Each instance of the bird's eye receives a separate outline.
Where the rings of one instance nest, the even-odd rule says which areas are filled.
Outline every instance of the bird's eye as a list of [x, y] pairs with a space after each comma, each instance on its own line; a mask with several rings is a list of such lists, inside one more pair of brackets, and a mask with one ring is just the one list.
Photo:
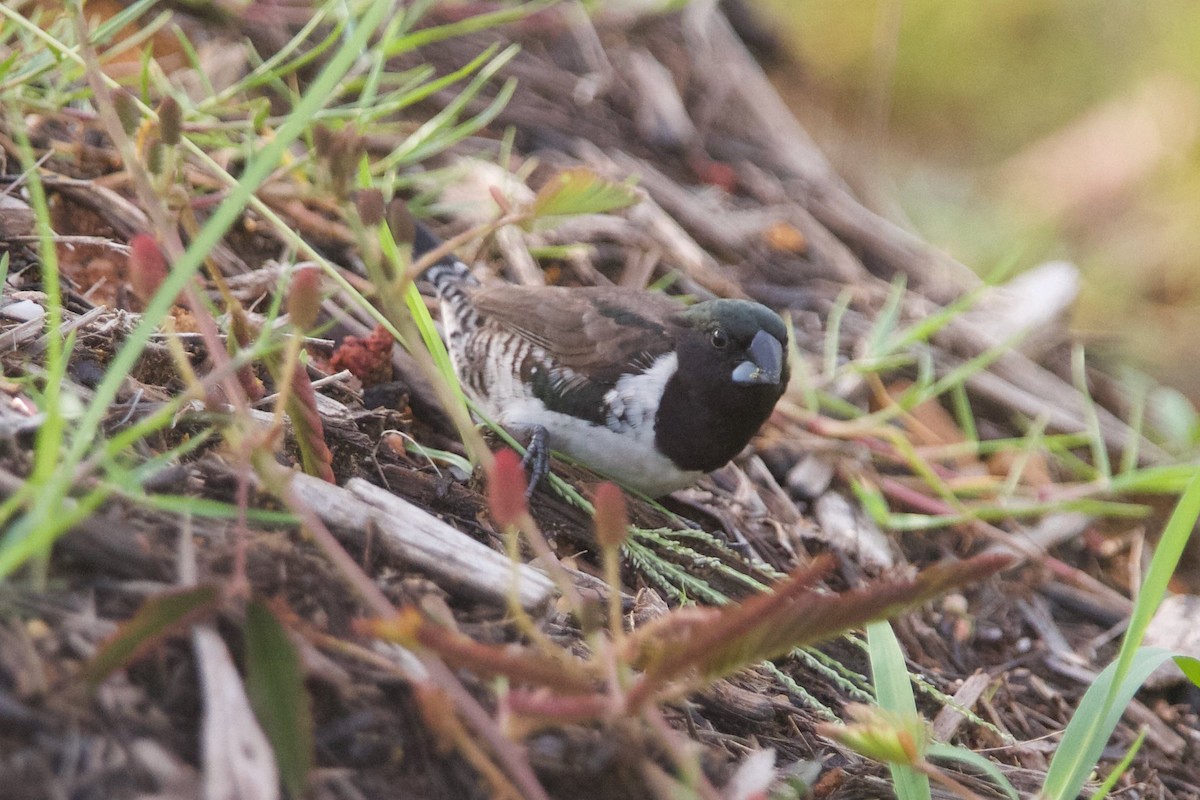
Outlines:
[[712, 331], [710, 339], [712, 345], [718, 349], [723, 349], [727, 347], [729, 343], [729, 337], [724, 331], [718, 328]]

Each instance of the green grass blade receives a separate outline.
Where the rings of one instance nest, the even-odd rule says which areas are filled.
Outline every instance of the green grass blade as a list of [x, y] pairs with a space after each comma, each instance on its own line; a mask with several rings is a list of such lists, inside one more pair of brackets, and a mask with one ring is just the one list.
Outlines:
[[[286, 90], [285, 77], [295, 73], [321, 58], [327, 49], [335, 45], [345, 31], [345, 20], [339, 20], [333, 25], [329, 33], [315, 42], [310, 42], [311, 33], [325, 22], [330, 2], [315, 11], [305, 25], [281, 48], [270, 54], [267, 59], [258, 63], [255, 68], [240, 80], [204, 102], [202, 107], [207, 110], [219, 109], [233, 98], [250, 92], [262, 86], [273, 86]], [[307, 46], [303, 52], [293, 57], [293, 53], [303, 44]]]
[[847, 289], [841, 292], [836, 300], [827, 317], [823, 357], [823, 379], [828, 382], [833, 380], [837, 372], [838, 358], [840, 352], [841, 328], [842, 319], [848, 310], [853, 298], [851, 291]]
[[390, 58], [426, 45], [454, 37], [489, 29], [496, 26], [520, 20], [553, 4], [544, 0], [540, 2], [528, 3], [516, 8], [506, 9], [476, 15], [453, 23], [422, 29], [397, 38], [384, 45], [384, 56]]
[[1121, 679], [1117, 676], [1119, 661], [1105, 668], [1086, 692], [1065, 731], [1051, 764], [1039, 797], [1045, 800], [1075, 800], [1098, 763], [1105, 745], [1135, 693], [1154, 670], [1174, 656], [1173, 652], [1160, 648], [1141, 648], [1135, 652]]
[[1138, 736], [1125, 754], [1101, 784], [1097, 791], [1092, 796], [1090, 800], [1102, 800], [1107, 797], [1120, 778], [1127, 770], [1146, 739], [1147, 729], [1143, 727]]
[[[888, 621], [880, 621], [867, 626], [868, 649], [876, 698], [882, 708], [901, 718], [917, 718], [917, 710], [904, 655]], [[889, 768], [898, 800], [929, 800], [931, 793], [928, 777], [905, 765], [890, 763]]]
[[892, 338], [899, 323], [902, 302], [906, 293], [906, 282], [903, 275], [899, 275], [891, 283], [887, 297], [872, 324], [867, 340], [868, 345], [867, 349], [868, 359], [872, 359], [889, 354], [896, 349], [887, 346], [888, 340]]
[[1177, 494], [1183, 492], [1200, 469], [1200, 465], [1193, 463], [1184, 463], [1145, 468], [1131, 473], [1119, 475], [1110, 482], [1109, 491], [1118, 494], [1152, 493], [1157, 494]]
[[1107, 447], [1101, 428], [1096, 404], [1092, 397], [1088, 386], [1085, 350], [1080, 344], [1072, 349], [1072, 371], [1075, 384], [1081, 398], [1087, 429], [1091, 438], [1092, 461], [1101, 475], [1106, 478], [1111, 478], [1112, 474]]
[[95, 489], [77, 500], [65, 499], [65, 492], [38, 492], [33, 484], [29, 482], [30, 492], [22, 496], [26, 499], [35, 498], [38, 502], [30, 512], [16, 520], [5, 532], [0, 543], [0, 579], [4, 578], [28, 560], [48, 552], [57, 538], [93, 514], [111, 493], [106, 487]]
[[1134, 651], [1139, 647], [1147, 629], [1165, 594], [1170, 580], [1200, 515], [1200, 470], [1197, 470], [1166, 525], [1138, 594], [1118, 660], [1119, 669], [1124, 669], [1131, 663]]

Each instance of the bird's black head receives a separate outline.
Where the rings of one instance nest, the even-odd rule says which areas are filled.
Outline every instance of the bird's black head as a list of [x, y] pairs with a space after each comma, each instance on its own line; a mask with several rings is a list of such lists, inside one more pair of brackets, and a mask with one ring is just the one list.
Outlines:
[[656, 445], [683, 469], [709, 471], [723, 465], [741, 450], [769, 415], [786, 387], [789, 375], [787, 360], [788, 338], [785, 324], [779, 316], [761, 304], [742, 300], [715, 300], [697, 304], [675, 314], [677, 371], [668, 382], [656, 418]]
[[763, 388], [755, 394], [780, 396], [788, 380], [786, 325], [777, 314], [761, 304], [743, 300], [713, 300], [694, 305], [676, 315], [676, 322], [682, 326], [676, 349], [680, 370], [698, 380], [712, 385], [740, 389]]

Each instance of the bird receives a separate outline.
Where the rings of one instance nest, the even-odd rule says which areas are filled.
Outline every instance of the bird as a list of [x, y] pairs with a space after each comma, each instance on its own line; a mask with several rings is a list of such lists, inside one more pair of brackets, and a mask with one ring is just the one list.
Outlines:
[[[713, 299], [686, 305], [663, 293], [619, 287], [484, 286], [461, 260], [450, 253], [422, 272], [439, 298], [448, 352], [464, 391], [490, 419], [530, 441], [523, 464], [530, 469], [529, 494], [549, 471], [549, 450], [558, 451], [598, 473], [647, 496], [658, 497], [691, 485], [703, 475], [725, 465], [749, 443], [784, 393], [789, 378], [787, 326], [778, 314], [760, 303], [738, 299]], [[422, 222], [414, 226], [413, 259], [419, 258], [442, 244]]]

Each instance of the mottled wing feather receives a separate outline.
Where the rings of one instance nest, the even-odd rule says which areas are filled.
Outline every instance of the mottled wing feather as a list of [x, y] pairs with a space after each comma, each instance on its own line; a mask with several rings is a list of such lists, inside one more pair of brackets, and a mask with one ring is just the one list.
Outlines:
[[564, 388], [579, 388], [578, 381], [583, 380], [611, 386], [623, 375], [644, 370], [659, 356], [671, 351], [674, 345], [673, 325], [668, 320], [683, 307], [665, 295], [610, 287], [524, 289], [520, 287], [496, 287], [477, 290], [471, 298], [482, 319], [529, 341], [544, 351], [556, 367], [563, 369]]

